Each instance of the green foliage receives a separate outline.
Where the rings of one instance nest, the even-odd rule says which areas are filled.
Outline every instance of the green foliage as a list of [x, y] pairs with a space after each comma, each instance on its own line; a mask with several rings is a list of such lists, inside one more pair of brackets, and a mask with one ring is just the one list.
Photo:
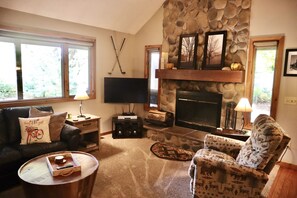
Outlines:
[[272, 96], [272, 92], [269, 90], [265, 88], [260, 88], [256, 87], [255, 89], [254, 87], [253, 100], [256, 103], [270, 103], [271, 98]]
[[16, 96], [16, 91], [14, 86], [12, 85], [7, 84], [3, 82], [0, 82], [0, 100], [3, 100], [9, 98], [15, 98]]

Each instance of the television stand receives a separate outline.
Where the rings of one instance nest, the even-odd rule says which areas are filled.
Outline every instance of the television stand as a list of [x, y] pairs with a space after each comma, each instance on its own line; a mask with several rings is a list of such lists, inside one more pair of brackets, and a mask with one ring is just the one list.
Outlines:
[[114, 139], [119, 138], [140, 138], [142, 137], [143, 125], [142, 118], [138, 117], [136, 118], [138, 119], [118, 119], [118, 117], [113, 117], [112, 120], [112, 136]]

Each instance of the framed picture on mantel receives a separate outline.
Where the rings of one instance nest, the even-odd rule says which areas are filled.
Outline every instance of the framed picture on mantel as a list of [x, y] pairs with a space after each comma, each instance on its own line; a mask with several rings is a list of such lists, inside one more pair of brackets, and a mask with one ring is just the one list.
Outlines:
[[180, 35], [179, 47], [178, 56], [178, 60], [177, 69], [196, 69], [197, 52], [198, 38], [198, 34], [196, 33], [192, 34], [186, 34]]
[[226, 42], [227, 31], [218, 31], [216, 32], [206, 32], [205, 36], [204, 55], [202, 66], [203, 71], [204, 70], [221, 70], [224, 65], [225, 58]]

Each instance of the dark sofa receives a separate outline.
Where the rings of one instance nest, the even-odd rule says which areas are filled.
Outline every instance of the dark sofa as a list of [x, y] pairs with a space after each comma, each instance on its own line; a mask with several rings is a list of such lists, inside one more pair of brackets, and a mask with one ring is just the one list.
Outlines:
[[[77, 150], [79, 144], [80, 138], [80, 130], [76, 127], [66, 124], [63, 126], [60, 136], [60, 141], [57, 141], [49, 143], [41, 143], [24, 145], [20, 145], [21, 139], [20, 125], [18, 118], [20, 117], [25, 118], [29, 118], [29, 113], [30, 107], [12, 107], [10, 108], [6, 108], [0, 109], [0, 190], [6, 189], [19, 181], [17, 174], [18, 168], [26, 161], [39, 155], [51, 152], [59, 151], [64, 150]], [[52, 106], [38, 106], [37, 109], [43, 111], [53, 111]]]

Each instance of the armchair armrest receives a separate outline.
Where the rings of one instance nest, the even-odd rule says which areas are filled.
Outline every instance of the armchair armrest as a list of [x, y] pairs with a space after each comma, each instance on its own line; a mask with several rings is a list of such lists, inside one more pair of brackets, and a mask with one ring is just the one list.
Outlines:
[[70, 125], [65, 123], [60, 135], [61, 141], [63, 141], [67, 143], [67, 146], [69, 150], [77, 150], [80, 142], [81, 137], [80, 132], [81, 132], [79, 128]]
[[[223, 171], [225, 174], [233, 177], [232, 180], [236, 180], [241, 178], [239, 177], [245, 177], [246, 179], [250, 179], [251, 184], [250, 182], [249, 184], [255, 186], [253, 187], [259, 186], [257, 185], [255, 180], [264, 180], [266, 184], [268, 179], [268, 175], [263, 171], [248, 167], [240, 165], [235, 161], [223, 159], [218, 157], [214, 157], [213, 155], [206, 156], [208, 155], [199, 156], [197, 155], [193, 157], [193, 162], [196, 166], [201, 167], [206, 167], [205, 171], [200, 171], [200, 174], [205, 175], [209, 175], [214, 173], [208, 171], [214, 171], [215, 173], [215, 170]], [[204, 168], [199, 168], [197, 169], [204, 170], [202, 169]]]
[[240, 140], [236, 140], [231, 138], [220, 136], [209, 134], [208, 133], [205, 137], [204, 142], [204, 148], [211, 149], [215, 150], [220, 151], [229, 155], [231, 155], [235, 160], [241, 148], [245, 143], [245, 142]]

